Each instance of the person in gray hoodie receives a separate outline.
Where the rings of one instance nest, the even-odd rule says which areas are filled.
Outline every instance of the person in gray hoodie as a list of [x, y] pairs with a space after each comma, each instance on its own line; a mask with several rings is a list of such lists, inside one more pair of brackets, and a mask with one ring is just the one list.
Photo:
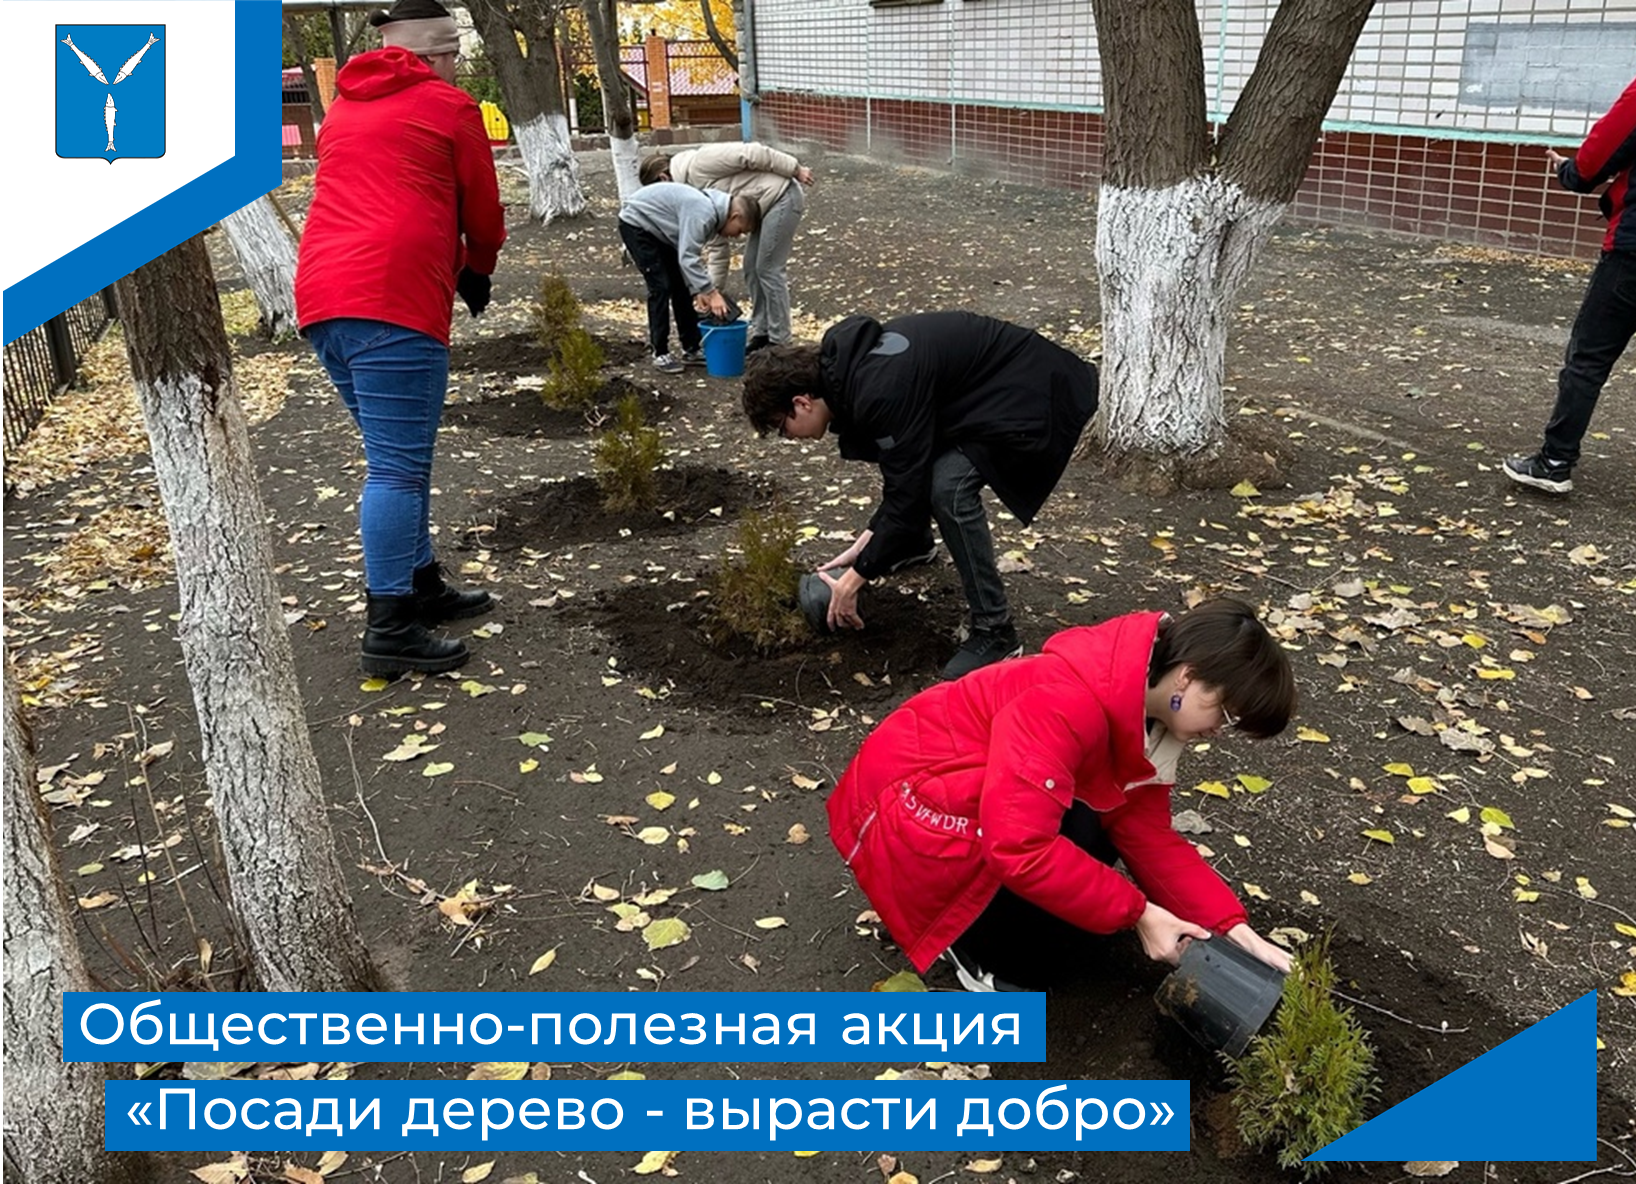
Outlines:
[[[763, 214], [760, 229], [750, 236], [744, 250], [743, 278], [752, 306], [748, 352], [772, 345], [788, 344], [793, 340], [787, 267], [797, 229], [805, 208], [805, 187], [814, 184], [814, 173], [794, 156], [757, 142], [731, 143], [706, 144], [668, 156], [659, 152], [643, 161], [639, 174], [643, 184], [671, 181], [755, 198]], [[723, 287], [729, 269], [730, 247], [720, 238], [707, 248], [706, 259], [714, 285]]]
[[[625, 247], [646, 281], [649, 339], [656, 368], [667, 373], [680, 373], [687, 364], [703, 364], [698, 312], [726, 317], [728, 302], [711, 280], [702, 255], [705, 245], [718, 236], [739, 237], [759, 229], [761, 211], [755, 200], [663, 181], [640, 188], [623, 201], [619, 215], [619, 231]], [[669, 350], [670, 322], [673, 310], [682, 352], [673, 355]]]

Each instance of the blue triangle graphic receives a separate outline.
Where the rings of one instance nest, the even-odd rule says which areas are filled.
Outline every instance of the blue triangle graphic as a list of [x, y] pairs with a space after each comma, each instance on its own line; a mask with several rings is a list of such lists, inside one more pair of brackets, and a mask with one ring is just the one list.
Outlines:
[[1592, 991], [1308, 1157], [1309, 1161], [1594, 1161], [1597, 1157], [1596, 993]]

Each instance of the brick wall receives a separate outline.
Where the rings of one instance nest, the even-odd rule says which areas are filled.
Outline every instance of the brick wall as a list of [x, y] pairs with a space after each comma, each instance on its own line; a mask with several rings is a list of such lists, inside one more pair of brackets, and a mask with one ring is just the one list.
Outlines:
[[[1565, 192], [1546, 172], [1543, 147], [1435, 138], [1394, 133], [1328, 132], [1321, 139], [1288, 217], [1294, 222], [1383, 230], [1556, 256], [1594, 256], [1606, 228], [1591, 199]], [[1101, 115], [1082, 112], [781, 93], [763, 94], [755, 113], [757, 138], [774, 142], [817, 142], [829, 148], [924, 167], [948, 168], [1024, 184], [1077, 189], [1093, 189], [1100, 174], [1103, 133]]]

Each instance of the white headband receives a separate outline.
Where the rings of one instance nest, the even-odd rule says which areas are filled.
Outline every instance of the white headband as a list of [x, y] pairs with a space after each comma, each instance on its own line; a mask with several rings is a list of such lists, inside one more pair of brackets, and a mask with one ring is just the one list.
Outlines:
[[458, 26], [452, 17], [445, 16], [392, 21], [380, 27], [383, 46], [404, 48], [418, 55], [429, 55], [458, 53], [460, 44]]

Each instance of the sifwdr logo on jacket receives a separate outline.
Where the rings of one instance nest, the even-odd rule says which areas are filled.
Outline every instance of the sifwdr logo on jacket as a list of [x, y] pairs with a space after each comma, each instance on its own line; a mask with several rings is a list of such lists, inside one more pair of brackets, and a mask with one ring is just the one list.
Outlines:
[[56, 154], [63, 158], [97, 158], [112, 162], [118, 158], [162, 158], [166, 149], [166, 37], [164, 24], [57, 24], [56, 29]]

